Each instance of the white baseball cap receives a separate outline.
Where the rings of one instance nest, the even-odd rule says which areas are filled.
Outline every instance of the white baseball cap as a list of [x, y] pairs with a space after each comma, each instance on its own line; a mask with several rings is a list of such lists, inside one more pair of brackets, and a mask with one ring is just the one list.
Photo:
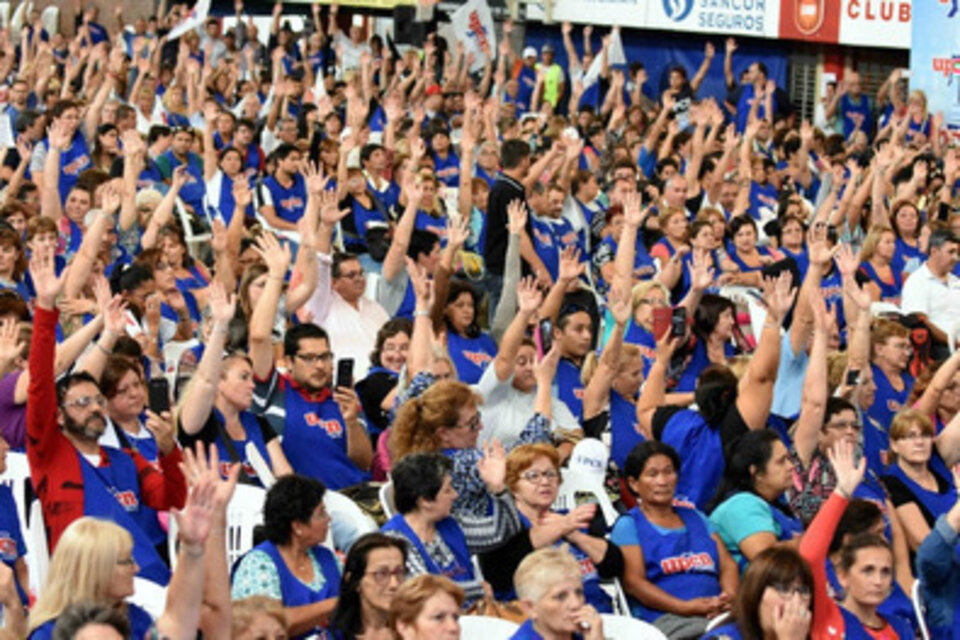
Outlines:
[[537, 52], [535, 48], [531, 46], [527, 46], [523, 51], [523, 58], [533, 57], [536, 58], [537, 56]]

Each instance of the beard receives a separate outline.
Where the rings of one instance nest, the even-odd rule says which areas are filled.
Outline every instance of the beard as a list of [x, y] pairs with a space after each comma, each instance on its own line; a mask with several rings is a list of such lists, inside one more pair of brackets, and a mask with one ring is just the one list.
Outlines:
[[64, 412], [64, 428], [69, 434], [78, 439], [96, 442], [106, 429], [106, 421], [103, 415], [96, 412], [91, 415], [81, 422], [75, 420]]

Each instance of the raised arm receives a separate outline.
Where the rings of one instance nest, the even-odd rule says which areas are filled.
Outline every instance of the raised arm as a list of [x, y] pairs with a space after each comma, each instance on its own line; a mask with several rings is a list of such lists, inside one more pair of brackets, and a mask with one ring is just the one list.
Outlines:
[[832, 328], [832, 318], [819, 291], [808, 290], [809, 303], [813, 309], [814, 323], [813, 341], [802, 390], [801, 408], [794, 437], [794, 447], [805, 468], [808, 466], [817, 447], [820, 430], [824, 427], [823, 421], [827, 402], [827, 349], [829, 334]]
[[618, 372], [626, 324], [629, 320], [632, 313], [629, 294], [629, 287], [611, 288], [609, 306], [614, 322], [613, 328], [597, 365], [584, 391], [583, 400], [583, 419], [588, 420], [599, 414], [610, 400], [610, 392], [614, 378]]
[[637, 402], [636, 413], [640, 429], [644, 433], [652, 433], [652, 420], [656, 409], [667, 404], [666, 399], [666, 376], [670, 361], [679, 343], [679, 339], [670, 337], [672, 333], [668, 332], [658, 340], [655, 360], [649, 371], [640, 396]]
[[[415, 223], [418, 205], [422, 195], [422, 186], [417, 182], [416, 175], [407, 175], [403, 187], [403, 194], [406, 200], [406, 207], [396, 227], [386, 256], [383, 262], [382, 275], [385, 280], [394, 281], [403, 269], [405, 258]], [[422, 140], [418, 139], [414, 145], [413, 157], [419, 159], [422, 155], [424, 146]]]
[[535, 317], [542, 300], [542, 293], [538, 290], [534, 278], [526, 278], [518, 284], [516, 295], [519, 309], [504, 333], [494, 364], [496, 377], [501, 382], [507, 381], [514, 372], [516, 357], [531, 320]]
[[540, 311], [540, 319], [549, 319], [552, 325], [554, 324], [563, 304], [564, 297], [572, 283], [578, 279], [585, 269], [585, 263], [580, 262], [580, 251], [573, 246], [569, 246], [561, 252], [558, 278], [549, 291]]
[[108, 230], [114, 223], [114, 216], [120, 204], [121, 195], [113, 185], [108, 184], [104, 189], [102, 200], [102, 211], [83, 235], [81, 245], [68, 270], [64, 290], [65, 295], [69, 300], [80, 296], [92, 271], [94, 262], [98, 259], [103, 240]]
[[[520, 282], [521, 272], [520, 243], [521, 237], [524, 233], [527, 217], [527, 210], [522, 200], [514, 200], [507, 206], [508, 220], [508, 241], [505, 259], [503, 281], [500, 298], [496, 308], [491, 328], [491, 335], [499, 343], [516, 313], [517, 307], [517, 300], [513, 293]], [[502, 343], [499, 353], [504, 352]]]
[[236, 299], [234, 293], [228, 296], [223, 286], [218, 281], [210, 284], [209, 295], [209, 302], [212, 314], [213, 326], [205, 346], [202, 358], [179, 403], [178, 420], [180, 426], [188, 435], [194, 435], [200, 431], [208, 419], [213, 408], [221, 375], [222, 362], [230, 323], [235, 311]]
[[410, 380], [419, 373], [429, 369], [432, 357], [432, 328], [429, 310], [432, 306], [434, 297], [433, 292], [433, 284], [424, 269], [410, 258], [406, 258], [406, 268], [415, 293], [416, 300], [413, 327], [407, 361], [407, 379]]
[[68, 148], [71, 143], [71, 137], [63, 119], [58, 119], [49, 127], [47, 139], [48, 146], [43, 169], [43, 173], [51, 177], [40, 182], [40, 208], [41, 214], [59, 224], [62, 213], [59, 185], [61, 151]]
[[733, 54], [737, 48], [736, 38], [730, 37], [725, 40], [724, 74], [726, 87], [729, 91], [737, 87], [737, 82], [733, 72], [733, 68], [732, 64], [733, 58]]
[[792, 277], [788, 271], [783, 273], [775, 280], [767, 278], [764, 282], [764, 298], [767, 314], [756, 350], [738, 387], [736, 406], [749, 429], [756, 430], [765, 428], [772, 402], [773, 390], [780, 358], [781, 328], [782, 321], [790, 309], [796, 292], [792, 287]]
[[704, 52], [704, 59], [690, 83], [693, 93], [696, 94], [702, 82], [706, 76], [715, 54], [715, 48], [712, 42], [708, 41], [705, 45]]
[[291, 258], [289, 245], [285, 243], [281, 246], [275, 236], [264, 232], [257, 240], [256, 249], [262, 260], [268, 265], [268, 279], [249, 321], [249, 354], [253, 364], [254, 376], [262, 380], [267, 378], [273, 370], [274, 358], [272, 331], [279, 302], [283, 290], [284, 280]]

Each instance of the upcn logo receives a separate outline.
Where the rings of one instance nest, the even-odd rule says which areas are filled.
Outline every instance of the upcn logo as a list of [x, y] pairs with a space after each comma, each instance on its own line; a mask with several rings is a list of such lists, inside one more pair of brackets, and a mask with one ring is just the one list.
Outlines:
[[960, 75], [960, 56], [956, 57], [950, 58], [933, 58], [932, 61], [933, 70], [941, 74], [945, 77], [950, 77], [954, 75]]
[[684, 20], [692, 11], [694, 0], [662, 0], [664, 11], [668, 18], [676, 22]]
[[796, 0], [795, 5], [795, 22], [798, 29], [803, 34], [808, 35], [817, 31], [823, 25], [825, 11], [824, 0]]

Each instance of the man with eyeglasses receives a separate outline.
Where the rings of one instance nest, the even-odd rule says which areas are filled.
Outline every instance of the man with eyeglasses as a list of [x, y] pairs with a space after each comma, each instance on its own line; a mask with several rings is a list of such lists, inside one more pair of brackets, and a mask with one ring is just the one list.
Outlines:
[[318, 280], [313, 294], [304, 306], [304, 310], [312, 315], [312, 321], [326, 331], [331, 342], [338, 345], [338, 359], [352, 358], [354, 362], [354, 379], [359, 380], [365, 378], [370, 364], [369, 355], [375, 347], [377, 334], [381, 326], [389, 320], [390, 316], [380, 304], [364, 295], [367, 281], [363, 266], [355, 254], [347, 253], [336, 253], [331, 256], [331, 239], [335, 223], [331, 217], [337, 214], [337, 204], [334, 199], [325, 210], [326, 220], [322, 221], [317, 236], [318, 268]]
[[284, 355], [286, 359], [287, 373], [281, 373], [275, 368], [272, 329], [284, 277], [271, 270], [265, 287], [250, 319], [249, 342], [255, 380], [254, 403], [258, 412], [265, 416], [276, 432], [282, 435], [284, 453], [295, 472], [321, 480], [328, 488], [336, 490], [370, 480], [369, 470], [373, 455], [372, 447], [363, 424], [358, 417], [359, 401], [352, 387], [333, 387], [333, 354], [329, 337], [323, 329], [313, 324], [301, 324], [288, 331], [284, 338]]
[[65, 279], [55, 276], [52, 250], [44, 249], [36, 252], [31, 263], [37, 302], [29, 359], [30, 384], [26, 423], [28, 456], [32, 481], [42, 505], [44, 521], [49, 531], [51, 552], [68, 525], [81, 516], [92, 516], [111, 520], [126, 529], [134, 539], [133, 555], [141, 570], [140, 575], [164, 585], [169, 579], [169, 570], [138, 522], [141, 504], [160, 510], [183, 507], [187, 493], [186, 481], [179, 467], [182, 457], [176, 446], [158, 459], [159, 468], [153, 466], [138, 453], [100, 446], [98, 441], [106, 426], [106, 403], [95, 378], [85, 371], [69, 374], [56, 383], [54, 378], [56, 331], [59, 313], [55, 304]]

